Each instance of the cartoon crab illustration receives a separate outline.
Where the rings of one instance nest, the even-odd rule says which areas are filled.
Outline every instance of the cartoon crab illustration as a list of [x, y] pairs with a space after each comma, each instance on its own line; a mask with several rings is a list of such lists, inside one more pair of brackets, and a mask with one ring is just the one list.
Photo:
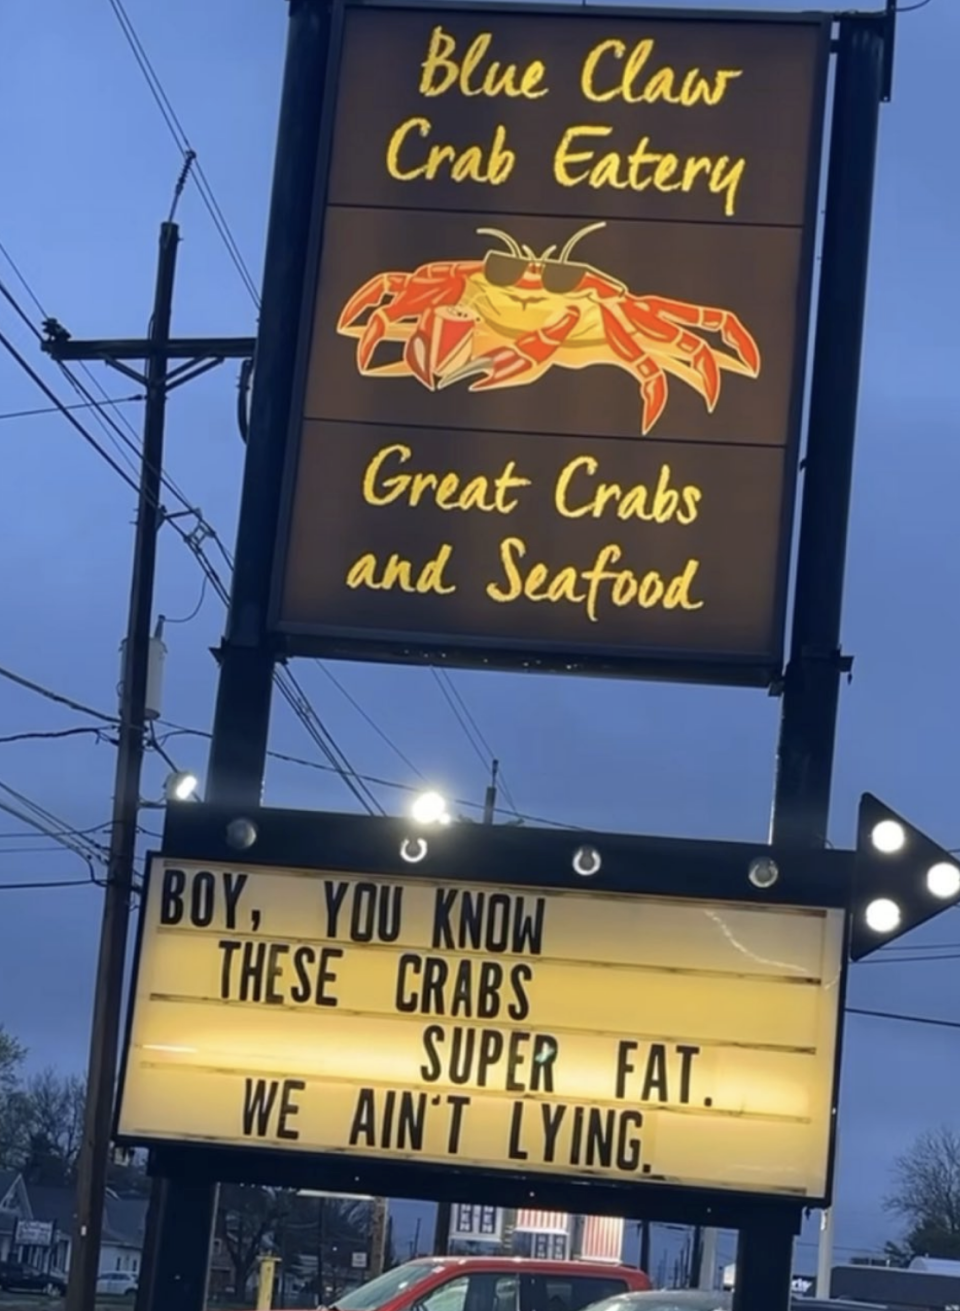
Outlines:
[[[723, 369], [756, 378], [762, 362], [757, 344], [738, 317], [728, 310], [700, 306], [660, 296], [633, 294], [624, 284], [588, 264], [569, 259], [580, 239], [607, 225], [598, 221], [573, 234], [555, 258], [552, 245], [539, 256], [502, 231], [480, 227], [478, 234], [500, 238], [508, 249], [488, 251], [482, 260], [433, 262], [409, 272], [380, 273], [371, 278], [346, 302], [336, 327], [340, 334], [357, 338], [356, 359], [362, 375], [414, 377], [430, 390], [442, 389], [472, 377], [471, 392], [533, 383], [554, 365], [577, 370], [601, 363], [623, 368], [637, 380], [641, 396], [641, 434], [648, 434], [664, 411], [668, 398], [667, 373], [697, 390], [711, 413], [718, 402]], [[381, 341], [404, 341], [401, 359], [373, 365], [374, 352]], [[697, 332], [718, 334], [727, 351], [701, 338]]]

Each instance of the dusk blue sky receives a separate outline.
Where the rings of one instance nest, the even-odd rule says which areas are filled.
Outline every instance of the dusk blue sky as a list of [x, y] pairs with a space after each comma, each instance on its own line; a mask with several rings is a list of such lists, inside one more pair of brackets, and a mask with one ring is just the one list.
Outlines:
[[[957, 546], [960, 427], [955, 340], [960, 264], [957, 259], [956, 53], [960, 46], [960, 3], [935, 0], [900, 19], [894, 101], [883, 108], [843, 639], [855, 659], [853, 684], [843, 689], [831, 839], [851, 845], [859, 793], [875, 791], [948, 846], [960, 845], [957, 766], [960, 551]], [[7, 56], [0, 84], [0, 156], [4, 160], [0, 239], [41, 301], [76, 337], [143, 335], [150, 310], [159, 222], [167, 215], [181, 160], [106, 0], [5, 0], [0, 36]], [[760, 692], [462, 672], [454, 677], [524, 814], [612, 830], [763, 840], [767, 832], [779, 704]], [[4, 567], [0, 576], [0, 665], [107, 713], [114, 713], [130, 573], [134, 496], [63, 417], [57, 415], [0, 420], [0, 497]], [[288, 6], [278, 0], [127, 0], [132, 19], [199, 158], [246, 262], [260, 282]], [[960, 1032], [851, 1016], [846, 1033], [837, 1206], [838, 1258], [877, 1249], [896, 1229], [881, 1208], [892, 1160], [920, 1131], [956, 1116]], [[83, 883], [76, 888], [0, 892], [1, 1021], [29, 1045], [31, 1067], [85, 1068], [101, 893]], [[458, 798], [481, 803], [487, 774], [428, 671], [341, 665], [332, 670], [365, 711], [424, 775]], [[230, 549], [233, 545], [243, 451], [235, 423], [236, 368], [226, 365], [172, 395], [166, 467]], [[114, 748], [77, 736], [0, 744], [0, 780], [80, 830], [103, 824], [109, 817]], [[184, 334], [255, 334], [255, 309], [192, 184], [177, 211], [182, 233], [173, 327]], [[960, 921], [954, 911], [906, 941], [920, 958], [896, 964], [896, 952], [852, 969], [849, 1004], [960, 1020]], [[163, 717], [204, 731], [210, 726], [223, 607], [209, 589], [195, 619], [169, 627]], [[296, 673], [357, 771], [409, 785], [418, 779], [314, 663], [301, 661]], [[0, 884], [86, 877], [83, 862], [0, 814]], [[351, 810], [353, 799], [335, 775], [272, 760], [265, 785], [268, 804]], [[202, 575], [195, 559], [172, 530], [160, 537], [156, 612], [181, 620], [198, 604]], [[86, 726], [91, 722], [0, 678], [0, 735]], [[0, 300], [0, 326], [63, 399], [77, 399], [8, 304]], [[32, 381], [0, 350], [0, 414], [46, 405]], [[274, 712], [272, 747], [314, 760], [313, 745], [281, 702]], [[167, 744], [179, 763], [203, 773], [207, 749], [202, 739], [179, 735]], [[137, 387], [101, 366], [91, 366], [111, 396], [129, 396]], [[36, 323], [40, 316], [0, 253], [0, 275]], [[167, 767], [150, 756], [142, 794], [158, 798]], [[958, 944], [958, 956], [932, 964], [929, 947]], [[812, 1229], [798, 1250], [797, 1267], [813, 1265]], [[397, 1223], [402, 1247], [417, 1211], [405, 1206]], [[381, 787], [386, 808], [399, 811], [408, 794]], [[140, 406], [123, 407], [139, 431]], [[214, 542], [207, 553], [227, 577]], [[101, 438], [94, 415], [78, 415]]]

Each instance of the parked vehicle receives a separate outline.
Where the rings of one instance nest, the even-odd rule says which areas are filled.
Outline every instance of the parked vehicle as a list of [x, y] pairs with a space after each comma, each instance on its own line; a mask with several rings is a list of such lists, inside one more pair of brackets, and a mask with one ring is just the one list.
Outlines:
[[36, 1292], [45, 1293], [50, 1296], [66, 1295], [66, 1279], [62, 1276], [47, 1272], [21, 1262], [0, 1261], [0, 1291], [22, 1293]]
[[[695, 1289], [666, 1289], [627, 1293], [607, 1298], [593, 1305], [586, 1311], [731, 1311], [733, 1299], [732, 1292]], [[841, 1300], [819, 1301], [802, 1296], [793, 1296], [790, 1303], [790, 1311], [867, 1311], [865, 1305]], [[886, 1308], [871, 1307], [869, 1311], [886, 1311]]]
[[650, 1290], [648, 1275], [631, 1267], [588, 1261], [554, 1261], [512, 1257], [450, 1257], [423, 1258], [405, 1263], [337, 1299], [326, 1311], [581, 1311], [590, 1304], [633, 1290]]
[[99, 1274], [96, 1283], [96, 1295], [101, 1296], [107, 1296], [135, 1298], [138, 1288], [138, 1275], [128, 1271], [112, 1271]]

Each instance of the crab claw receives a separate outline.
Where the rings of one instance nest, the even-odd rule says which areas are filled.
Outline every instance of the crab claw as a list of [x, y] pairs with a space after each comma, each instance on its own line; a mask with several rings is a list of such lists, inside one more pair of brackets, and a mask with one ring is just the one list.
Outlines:
[[477, 375], [484, 375], [470, 387], [471, 392], [505, 384], [533, 368], [534, 362], [510, 347], [504, 347], [489, 354], [469, 361], [445, 376], [438, 384], [438, 390]]

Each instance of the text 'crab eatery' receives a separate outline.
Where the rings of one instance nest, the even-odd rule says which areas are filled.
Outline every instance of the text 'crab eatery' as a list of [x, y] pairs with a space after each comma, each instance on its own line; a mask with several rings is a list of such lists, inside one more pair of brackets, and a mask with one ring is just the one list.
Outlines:
[[[552, 177], [558, 186], [689, 193], [699, 188], [717, 197], [722, 214], [733, 217], [748, 160], [724, 154], [682, 156], [654, 145], [648, 135], [641, 135], [628, 151], [610, 149], [613, 127], [595, 123], [572, 124], [563, 131], [552, 157]], [[588, 108], [618, 100], [630, 105], [669, 105], [691, 109], [715, 107], [736, 90], [745, 70], [736, 68], [678, 70], [658, 62], [655, 40], [645, 37], [630, 47], [618, 38], [607, 38], [585, 53], [578, 86]], [[534, 101], [550, 95], [549, 69], [539, 58], [522, 65], [495, 57], [493, 33], [481, 31], [462, 49], [440, 23], [433, 28], [420, 72], [418, 93], [428, 101], [447, 94]], [[396, 127], [387, 144], [385, 161], [388, 174], [397, 181], [433, 180], [444, 175], [456, 182], [471, 181], [497, 186], [507, 181], [519, 162], [503, 124], [498, 124], [488, 145], [456, 145], [434, 141], [433, 123], [426, 114], [410, 116]]]
[[825, 995], [842, 941], [842, 921], [832, 913], [392, 878], [188, 864], [165, 859], [152, 864], [121, 1108], [121, 1132], [126, 1138], [212, 1141], [313, 1152], [382, 1153], [458, 1164], [639, 1179], [678, 1179], [762, 1190], [774, 1179], [811, 1196], [823, 1184], [836, 1022]]

